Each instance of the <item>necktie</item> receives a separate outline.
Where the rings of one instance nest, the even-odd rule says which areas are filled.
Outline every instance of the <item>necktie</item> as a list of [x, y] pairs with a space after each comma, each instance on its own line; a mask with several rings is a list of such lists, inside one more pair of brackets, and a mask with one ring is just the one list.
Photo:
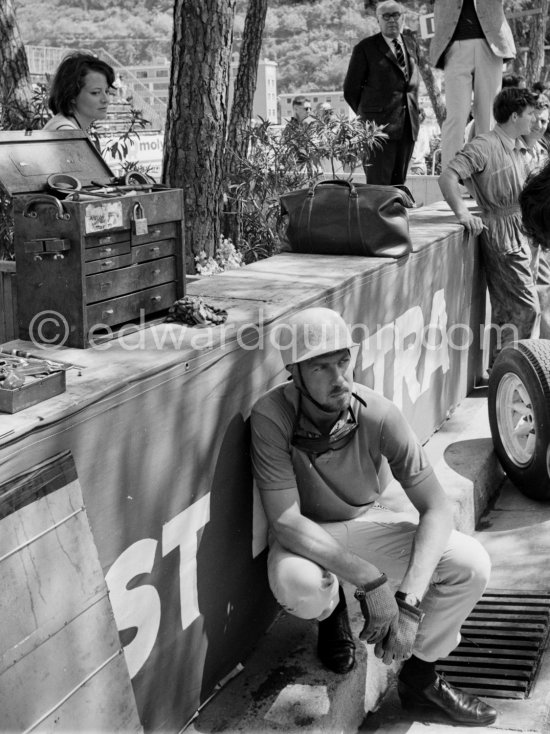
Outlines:
[[404, 54], [400, 44], [397, 39], [392, 39], [393, 46], [397, 61], [404, 74], [407, 81], [408, 79], [408, 69]]

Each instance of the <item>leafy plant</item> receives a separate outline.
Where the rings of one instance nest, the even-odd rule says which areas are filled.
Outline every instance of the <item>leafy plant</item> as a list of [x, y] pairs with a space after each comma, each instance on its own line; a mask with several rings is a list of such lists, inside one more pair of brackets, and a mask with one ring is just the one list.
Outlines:
[[316, 117], [307, 125], [290, 124], [282, 132], [265, 119], [259, 125], [251, 125], [247, 131], [247, 155], [243, 157], [235, 156], [234, 173], [226, 188], [226, 231], [238, 245], [245, 262], [266, 258], [280, 251], [284, 236], [279, 197], [284, 193], [309, 186], [324, 175], [325, 170], [330, 170], [332, 177], [350, 179], [356, 169], [376, 146], [380, 146], [386, 135], [376, 124], [355, 119], [351, 121], [331, 114]]
[[235, 247], [232, 241], [228, 238], [221, 236], [220, 241], [215, 253], [214, 257], [207, 256], [206, 252], [202, 251], [195, 257], [196, 269], [200, 275], [212, 275], [227, 270], [239, 268], [243, 265], [243, 256]]
[[[41, 83], [33, 84], [32, 95], [29, 105], [20, 105], [11, 94], [7, 99], [0, 100], [0, 130], [11, 129], [41, 129], [50, 116], [47, 106], [47, 86]], [[0, 188], [0, 260], [10, 260], [14, 259], [13, 242], [13, 227], [12, 198], [5, 189]], [[6, 114], [9, 107], [9, 115]]]
[[148, 126], [151, 122], [142, 117], [142, 111], [132, 108], [124, 113], [125, 116], [123, 120], [125, 127], [124, 131], [109, 139], [101, 149], [102, 154], [109, 153], [113, 159], [123, 161], [127, 158], [133, 139], [139, 140], [139, 134], [138, 130], [142, 130]]
[[429, 151], [425, 156], [426, 166], [427, 172], [431, 174], [432, 170], [435, 175], [441, 175], [441, 135], [434, 135], [430, 138], [429, 145]]

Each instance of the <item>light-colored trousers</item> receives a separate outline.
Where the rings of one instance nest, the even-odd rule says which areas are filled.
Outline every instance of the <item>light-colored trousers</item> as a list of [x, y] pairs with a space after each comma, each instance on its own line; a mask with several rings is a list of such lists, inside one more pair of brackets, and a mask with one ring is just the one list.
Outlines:
[[503, 60], [493, 53], [488, 43], [483, 39], [471, 39], [463, 41], [456, 41], [451, 44], [446, 52], [444, 70], [446, 110], [446, 118], [442, 127], [441, 153], [442, 171], [450, 161], [464, 146], [464, 137], [470, 109], [474, 115], [475, 135], [490, 131], [494, 124], [492, 110], [493, 100], [500, 89], [502, 80]]
[[[436, 568], [421, 604], [424, 617], [420, 625], [413, 650], [414, 656], [431, 662], [447, 656], [460, 643], [460, 627], [486, 589], [490, 573], [490, 559], [482, 545], [475, 538], [453, 530], [446, 548]], [[407, 570], [418, 521], [410, 514], [374, 507], [361, 516], [350, 521], [319, 524], [347, 550], [370, 562], [387, 575], [395, 590]], [[308, 559], [288, 553], [275, 541], [270, 548], [268, 562], [269, 582], [274, 595], [282, 606], [293, 614], [307, 618], [324, 618], [338, 601], [338, 584], [335, 576]]]

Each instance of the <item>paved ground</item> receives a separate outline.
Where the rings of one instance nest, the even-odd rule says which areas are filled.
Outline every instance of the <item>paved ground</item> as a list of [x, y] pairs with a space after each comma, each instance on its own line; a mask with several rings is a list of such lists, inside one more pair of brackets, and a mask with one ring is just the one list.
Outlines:
[[[395, 691], [396, 666], [386, 667], [375, 658], [371, 648], [358, 643], [358, 666], [347, 676], [332, 675], [320, 665], [315, 654], [316, 626], [282, 613], [275, 624], [263, 637], [240, 673], [212, 698], [186, 730], [193, 732], [275, 732], [332, 733], [376, 732], [380, 734], [460, 734], [465, 731], [550, 733], [550, 654], [544, 653], [536, 684], [527, 700], [491, 699], [500, 717], [493, 726], [474, 729], [452, 726], [442, 717], [418, 718], [402, 710]], [[469, 533], [473, 530], [474, 517], [479, 522], [479, 497], [493, 498], [475, 533], [493, 558], [493, 572], [490, 587], [496, 589], [539, 590], [550, 591], [550, 505], [527, 500], [504, 478], [494, 459], [486, 415], [485, 391], [481, 388], [466, 400], [426, 446], [439, 477], [455, 500], [459, 522]], [[352, 628], [358, 633], [362, 621], [350, 589], [346, 589], [350, 603]], [[384, 496], [387, 504], [404, 507], [402, 495], [394, 485]]]

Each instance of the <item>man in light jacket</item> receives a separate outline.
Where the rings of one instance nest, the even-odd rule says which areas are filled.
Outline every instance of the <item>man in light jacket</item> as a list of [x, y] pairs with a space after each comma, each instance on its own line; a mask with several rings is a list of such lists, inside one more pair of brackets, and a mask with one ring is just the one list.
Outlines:
[[430, 54], [432, 65], [444, 70], [447, 115], [442, 128], [442, 171], [457, 152], [462, 149], [464, 142], [464, 133], [472, 103], [473, 92], [473, 113], [476, 135], [490, 131], [493, 125], [492, 103], [501, 86], [503, 64], [504, 60], [515, 57], [515, 46], [511, 30], [504, 15], [503, 0], [432, 0], [435, 16], [435, 34], [431, 43]]

